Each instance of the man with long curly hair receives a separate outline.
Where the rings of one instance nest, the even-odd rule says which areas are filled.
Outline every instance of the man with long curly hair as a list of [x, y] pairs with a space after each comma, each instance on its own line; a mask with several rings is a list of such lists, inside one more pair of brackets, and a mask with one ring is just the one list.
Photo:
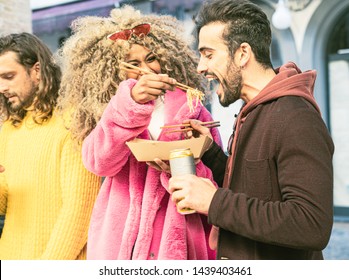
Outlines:
[[0, 133], [0, 161], [3, 167], [0, 173], [0, 215], [6, 215], [5, 223], [0, 241], [0, 259], [62, 259], [66, 260], [86, 258], [86, 245], [89, 220], [100, 183], [100, 178], [86, 170], [82, 162], [81, 155], [64, 124], [61, 116], [55, 114], [55, 110], [61, 78], [61, 70], [53, 60], [51, 51], [34, 35], [27, 33], [6, 35], [0, 38], [0, 115], [3, 123]]
[[[187, 104], [186, 93], [175, 86], [176, 81], [204, 91], [205, 85], [202, 78], [196, 71], [197, 58], [195, 52], [191, 50], [180, 22], [171, 16], [144, 15], [128, 5], [111, 11], [111, 16], [107, 18], [97, 17], [83, 17], [74, 21], [72, 26], [73, 34], [65, 43], [60, 52], [63, 68], [63, 75], [59, 101], [59, 107], [64, 111], [71, 111], [71, 119], [69, 127], [77, 142], [83, 142], [83, 160], [87, 169], [100, 176], [106, 177], [98, 196], [91, 219], [88, 243], [88, 259], [174, 259], [178, 260], [195, 259], [213, 259], [216, 255], [208, 246], [208, 237], [210, 229], [205, 217], [199, 214], [182, 215], [177, 212], [176, 205], [171, 200], [167, 188], [170, 174], [136, 160], [125, 142], [137, 138], [170, 141], [183, 139], [183, 133], [165, 133], [159, 129], [164, 124], [177, 124], [189, 119], [197, 119], [201, 121], [210, 121], [213, 117], [201, 103], [196, 106], [194, 99], [192, 110]], [[200, 161], [196, 166], [197, 174], [212, 180], [212, 172]], [[122, 68], [122, 61], [147, 70], [143, 72]], [[217, 128], [211, 128], [213, 138], [220, 146], [221, 142]], [[71, 110], [72, 103], [77, 110]]]

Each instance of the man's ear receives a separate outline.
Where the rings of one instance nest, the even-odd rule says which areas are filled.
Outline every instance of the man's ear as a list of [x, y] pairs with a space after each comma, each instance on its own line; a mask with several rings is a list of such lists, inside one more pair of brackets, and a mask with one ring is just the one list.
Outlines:
[[240, 45], [239, 52], [238, 63], [240, 63], [236, 65], [240, 66], [241, 69], [244, 69], [250, 59], [252, 54], [252, 50], [250, 45], [248, 43], [244, 42]]
[[41, 63], [37, 62], [32, 66], [32, 71], [33, 79], [34, 77], [37, 81], [38, 82], [40, 81], [41, 77], [41, 73], [40, 68], [41, 70], [40, 64]]

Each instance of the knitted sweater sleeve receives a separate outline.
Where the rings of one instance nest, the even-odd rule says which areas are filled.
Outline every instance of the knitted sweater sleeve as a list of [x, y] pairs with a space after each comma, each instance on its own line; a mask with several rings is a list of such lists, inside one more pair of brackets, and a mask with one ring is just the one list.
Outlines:
[[61, 166], [61, 172], [60, 176], [61, 182], [61, 192], [62, 206], [56, 221], [45, 250], [40, 259], [63, 259], [68, 260], [76, 259], [86, 244], [90, 217], [96, 196], [98, 192], [100, 184], [100, 178], [89, 172], [85, 169], [82, 163], [81, 154], [71, 139], [68, 135], [62, 149], [60, 162]]
[[[6, 211], [7, 201], [7, 186], [4, 174], [2, 173], [0, 173], [0, 215], [4, 215]], [[3, 147], [5, 146], [2, 142], [2, 137], [0, 137], [0, 158], [2, 159], [4, 151]], [[1, 133], [0, 136], [2, 136]], [[1, 161], [0, 163], [1, 165]]]
[[0, 172], [0, 215], [4, 215], [6, 211], [7, 199], [7, 188], [5, 180], [3, 175]]
[[154, 106], [154, 102], [149, 102], [145, 104], [139, 104], [134, 101], [131, 96], [131, 90], [137, 80], [129, 80], [120, 83], [118, 90], [115, 95], [111, 99], [97, 125], [94, 129], [86, 138], [83, 143], [83, 162], [87, 169], [100, 176], [113, 176], [118, 173], [127, 161], [131, 152], [125, 143], [137, 137], [146, 130], [149, 124], [151, 116]]

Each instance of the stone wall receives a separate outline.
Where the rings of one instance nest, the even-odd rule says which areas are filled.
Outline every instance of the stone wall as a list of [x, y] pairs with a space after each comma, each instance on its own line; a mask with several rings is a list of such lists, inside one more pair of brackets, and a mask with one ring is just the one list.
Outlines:
[[30, 0], [15, 0], [17, 1], [0, 0], [0, 35], [5, 35], [11, 33], [23, 32], [27, 32], [32, 33], [32, 14], [30, 6]]

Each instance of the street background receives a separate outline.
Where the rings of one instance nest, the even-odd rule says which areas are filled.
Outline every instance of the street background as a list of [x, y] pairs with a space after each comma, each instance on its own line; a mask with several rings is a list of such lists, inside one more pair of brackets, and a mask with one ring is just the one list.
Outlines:
[[336, 218], [334, 223], [330, 240], [328, 245], [323, 252], [325, 260], [349, 260], [349, 219], [340, 219]]

